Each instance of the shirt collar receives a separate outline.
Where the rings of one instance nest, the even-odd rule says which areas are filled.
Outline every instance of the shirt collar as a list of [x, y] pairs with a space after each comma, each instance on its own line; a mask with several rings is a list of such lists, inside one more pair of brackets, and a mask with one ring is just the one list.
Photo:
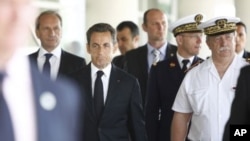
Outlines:
[[[160, 55], [161, 53], [164, 57], [166, 53], [167, 45], [169, 43], [165, 42], [159, 49], [156, 49], [160, 51]], [[155, 48], [148, 43], [147, 42], [148, 54], [152, 53], [152, 52]]]
[[193, 56], [189, 58], [185, 58], [181, 56], [178, 52], [178, 50], [176, 53], [177, 59], [180, 65], [181, 63], [182, 65], [182, 60], [187, 59], [190, 61], [188, 62], [192, 64], [193, 61], [195, 56]]
[[96, 72], [100, 70], [104, 72], [104, 76], [107, 77], [111, 76], [110, 75], [112, 66], [111, 63], [107, 65], [104, 69], [100, 69], [96, 67], [92, 62], [91, 65], [91, 73], [92, 79], [94, 75], [96, 78]]
[[[50, 53], [52, 53], [53, 55], [54, 56], [58, 58], [60, 58], [62, 51], [61, 47], [57, 46], [59, 47], [57, 47], [51, 52]], [[47, 50], [46, 50], [42, 47], [41, 46], [38, 54], [38, 57], [41, 57], [45, 55], [43, 54], [49, 53]]]
[[237, 54], [238, 56], [243, 57], [244, 53], [244, 50], [243, 50]]

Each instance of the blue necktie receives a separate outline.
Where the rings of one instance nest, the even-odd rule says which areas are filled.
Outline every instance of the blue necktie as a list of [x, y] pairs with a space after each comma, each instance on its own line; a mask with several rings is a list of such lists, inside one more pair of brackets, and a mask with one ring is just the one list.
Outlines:
[[46, 53], [45, 56], [46, 57], [42, 72], [47, 75], [50, 76], [50, 74], [51, 66], [49, 61], [52, 56], [52, 54], [50, 53]]
[[3, 81], [5, 76], [5, 73], [1, 72], [0, 73], [0, 140], [3, 141], [14, 141], [14, 137], [13, 128], [11, 120], [10, 113], [8, 109], [8, 107], [3, 95], [2, 86]]
[[94, 101], [95, 111], [97, 116], [98, 122], [100, 118], [104, 107], [104, 103], [103, 90], [103, 84], [101, 78], [104, 73], [102, 72], [104, 71], [98, 71], [97, 73], [97, 77], [95, 82], [94, 91]]

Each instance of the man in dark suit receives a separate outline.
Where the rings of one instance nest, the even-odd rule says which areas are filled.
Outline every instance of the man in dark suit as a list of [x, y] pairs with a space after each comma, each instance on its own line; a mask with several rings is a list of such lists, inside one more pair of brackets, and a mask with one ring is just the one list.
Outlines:
[[[234, 101], [233, 101], [231, 109], [231, 114], [227, 123], [225, 127], [223, 139], [223, 141], [230, 141], [230, 125], [245, 125], [249, 126], [250, 124], [250, 111], [249, 106], [250, 108], [250, 101], [249, 103], [250, 97], [249, 92], [250, 92], [249, 88], [250, 76], [250, 66], [247, 66], [242, 68], [239, 76], [236, 88]], [[247, 134], [249, 134], [248, 132]]]
[[116, 29], [117, 33], [117, 37], [118, 47], [121, 54], [122, 55], [117, 56], [113, 58], [112, 63], [116, 65], [118, 67], [123, 69], [124, 67], [125, 58], [124, 57], [125, 53], [129, 51], [130, 50], [134, 49], [138, 47], [139, 37], [139, 29], [137, 25], [131, 21], [123, 21], [118, 25]]
[[[85, 103], [84, 122], [84, 141], [147, 141], [146, 135], [144, 117], [142, 106], [142, 101], [138, 82], [135, 78], [122, 70], [111, 64], [112, 56], [116, 52], [115, 39], [115, 29], [108, 24], [104, 23], [97, 23], [88, 29], [87, 34], [87, 50], [91, 57], [91, 63], [80, 70], [72, 74], [72, 76], [85, 91], [84, 96]], [[101, 76], [97, 75], [102, 72]], [[99, 88], [100, 85], [103, 88]], [[98, 86], [99, 90], [96, 90]]]
[[79, 135], [81, 131], [81, 119], [80, 115], [82, 106], [80, 102], [81, 99], [79, 93], [73, 84], [62, 80], [56, 82], [58, 83], [53, 82], [48, 78], [41, 75], [36, 68], [29, 64], [28, 58], [20, 51], [25, 44], [25, 41], [29, 32], [28, 26], [31, 21], [32, 14], [35, 12], [33, 9], [31, 0], [8, 0], [6, 1], [0, 1], [0, 58], [0, 115], [0, 140], [3, 141], [82, 141]]
[[[202, 40], [202, 31], [197, 29], [197, 25], [201, 22], [202, 18], [202, 14], [195, 14], [180, 19], [170, 25], [170, 29], [173, 33], [175, 37], [178, 46], [177, 53], [172, 57], [160, 62], [155, 66], [151, 66], [151, 71], [149, 76], [147, 94], [145, 110], [146, 112], [146, 127], [149, 141], [170, 141], [170, 132], [172, 117], [173, 116], [172, 105], [179, 87], [187, 71], [193, 67], [197, 65], [204, 60], [196, 56], [199, 52], [201, 46]], [[190, 61], [187, 64], [183, 64], [184, 60]]]
[[245, 22], [244, 24], [241, 20], [240, 22], [236, 23], [237, 28], [236, 31], [237, 34], [236, 39], [236, 46], [235, 50], [238, 55], [246, 59], [248, 60], [246, 61], [250, 61], [250, 52], [246, 51], [245, 46], [246, 48], [247, 32], [247, 28], [245, 24]]
[[[128, 72], [133, 75], [138, 79], [140, 85], [143, 101], [143, 105], [145, 102], [145, 98], [147, 86], [148, 73], [152, 64], [156, 64], [158, 62], [156, 61], [164, 60], [174, 55], [177, 49], [177, 47], [176, 46], [171, 44], [166, 41], [167, 29], [168, 27], [167, 18], [164, 12], [158, 9], [149, 9], [144, 13], [143, 22], [142, 26], [145, 32], [147, 32], [148, 38], [148, 43], [145, 45], [137, 48], [126, 53], [125, 58], [125, 65], [124, 69]], [[153, 53], [155, 50], [159, 54], [155, 56]]]
[[63, 75], [66, 76], [70, 73], [75, 71], [86, 65], [85, 59], [72, 54], [62, 50], [59, 44], [62, 36], [62, 19], [60, 15], [55, 11], [48, 10], [43, 12], [37, 17], [36, 24], [36, 34], [38, 38], [41, 42], [41, 48], [37, 51], [36, 52], [29, 55], [30, 60], [35, 64], [36, 64], [39, 70], [42, 71], [42, 69], [46, 61], [46, 54], [50, 54], [53, 55], [49, 58], [50, 66], [51, 66], [50, 70], [50, 74], [49, 74], [53, 80]]

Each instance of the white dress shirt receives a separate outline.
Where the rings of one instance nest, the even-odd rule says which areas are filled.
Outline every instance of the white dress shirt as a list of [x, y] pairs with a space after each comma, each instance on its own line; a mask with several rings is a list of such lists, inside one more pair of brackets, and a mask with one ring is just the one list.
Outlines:
[[10, 113], [13, 125], [15, 140], [18, 141], [36, 141], [36, 124], [35, 107], [32, 87], [31, 78], [30, 68], [28, 59], [24, 55], [19, 53], [16, 54], [14, 58], [12, 58], [6, 67], [6, 76], [3, 83], [3, 89], [4, 97], [7, 103]]
[[[51, 52], [49, 53], [53, 54], [49, 61], [50, 62], [51, 70], [50, 75], [51, 73], [51, 79], [54, 80], [57, 78], [60, 65], [61, 56], [62, 52], [62, 50], [59, 46], [57, 47]], [[39, 50], [38, 55], [37, 61], [39, 70], [42, 72], [43, 65], [44, 65], [46, 57], [44, 55], [49, 52], [45, 50], [45, 49], [41, 47]]]
[[110, 63], [106, 68], [102, 69], [99, 69], [91, 63], [91, 77], [92, 83], [91, 81], [92, 87], [92, 95], [94, 98], [94, 88], [95, 82], [97, 75], [97, 71], [101, 70], [102, 71], [104, 72], [104, 75], [101, 77], [103, 85], [104, 99], [104, 105], [107, 97], [107, 96], [109, 84], [110, 75], [112, 66]]

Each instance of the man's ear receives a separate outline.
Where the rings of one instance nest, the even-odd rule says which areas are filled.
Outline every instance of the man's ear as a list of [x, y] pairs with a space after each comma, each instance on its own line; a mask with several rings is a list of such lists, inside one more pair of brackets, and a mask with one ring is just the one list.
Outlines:
[[206, 39], [206, 43], [209, 49], [211, 50], [210, 46], [211, 42], [209, 40], [211, 39]]
[[134, 37], [134, 40], [137, 44], [139, 41], [139, 35], [137, 35]]
[[183, 40], [182, 36], [178, 35], [174, 38], [176, 38], [176, 41], [179, 46], [179, 44], [182, 45], [183, 44]]
[[39, 40], [40, 38], [40, 34], [38, 30], [38, 29], [35, 30], [36, 36]]
[[142, 27], [145, 32], [147, 32], [147, 27], [143, 22]]

